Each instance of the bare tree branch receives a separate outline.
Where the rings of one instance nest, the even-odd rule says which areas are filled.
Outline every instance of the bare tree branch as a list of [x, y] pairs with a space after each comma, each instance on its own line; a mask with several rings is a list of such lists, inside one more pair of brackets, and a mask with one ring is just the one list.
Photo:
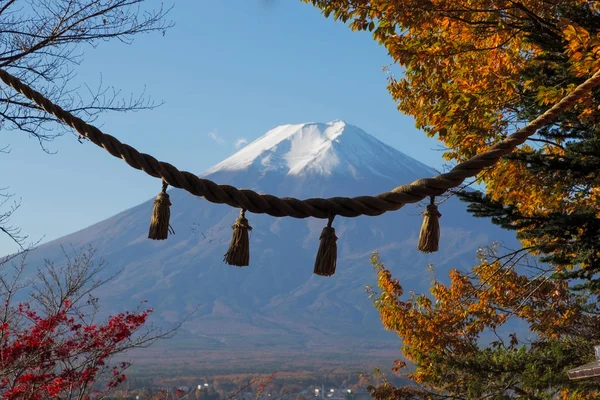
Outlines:
[[[101, 42], [115, 39], [127, 44], [131, 44], [136, 35], [158, 31], [164, 33], [173, 24], [165, 19], [169, 9], [160, 4], [157, 9], [151, 9], [149, 0], [0, 0], [0, 66], [7, 69], [53, 101], [88, 121], [93, 121], [98, 114], [109, 111], [123, 112], [151, 109], [161, 104], [145, 98], [145, 93], [139, 96], [121, 97], [120, 91], [110, 86], [104, 87], [102, 83], [94, 90], [86, 86], [84, 92], [70, 85], [75, 76], [74, 69], [83, 60], [83, 50], [85, 46], [95, 47]], [[56, 120], [28, 100], [0, 88], [0, 129], [17, 129], [28, 133], [43, 144], [66, 131], [66, 127], [57, 130]]]

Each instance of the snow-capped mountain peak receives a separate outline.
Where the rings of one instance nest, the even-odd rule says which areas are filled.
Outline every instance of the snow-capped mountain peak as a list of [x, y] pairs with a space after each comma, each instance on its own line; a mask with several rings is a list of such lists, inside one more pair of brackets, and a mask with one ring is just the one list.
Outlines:
[[309, 123], [281, 125], [269, 131], [265, 134], [206, 172], [206, 175], [221, 171], [237, 171], [255, 169], [263, 172], [274, 171], [288, 175], [307, 175], [311, 174], [326, 175], [341, 174], [356, 177], [367, 171], [373, 172], [379, 175], [399, 164], [408, 172], [431, 175], [432, 171], [429, 167], [386, 145], [357, 127], [340, 120], [336, 120], [328, 123]]
[[[223, 255], [231, 242], [232, 224], [240, 211], [228, 206], [202, 201], [183, 190], [171, 189], [171, 225], [177, 233], [164, 241], [148, 240], [148, 219], [152, 212], [154, 198], [87, 228], [38, 247], [28, 255], [28, 265], [44, 265], [44, 260], [63, 262], [66, 249], [94, 249], [99, 260], [106, 262], [105, 276], [115, 276], [115, 280], [93, 292], [108, 312], [134, 307], [144, 299], [157, 310], [152, 321], [157, 326], [167, 328], [188, 317], [176, 339], [177, 346], [168, 346], [168, 360], [159, 360], [153, 352], [139, 362], [158, 368], [181, 365], [179, 360], [191, 361], [190, 368], [222, 370], [231, 368], [232, 360], [254, 360], [258, 354], [267, 354], [266, 362], [283, 369], [290, 359], [324, 360], [326, 365], [347, 365], [349, 358], [336, 356], [332, 362], [331, 353], [343, 349], [362, 362], [381, 354], [383, 348], [397, 346], [397, 339], [381, 330], [378, 313], [364, 292], [365, 285], [374, 283], [377, 278], [368, 261], [375, 248], [396, 276], [400, 276], [405, 287], [421, 292], [428, 290], [431, 278], [426, 266], [434, 263], [436, 279], [446, 277], [450, 269], [472, 266], [476, 250], [494, 239], [516, 247], [513, 233], [503, 231], [483, 219], [474, 219], [467, 214], [463, 203], [452, 197], [443, 206], [442, 238], [439, 253], [424, 254], [415, 250], [424, 208], [411, 204], [400, 210], [379, 217], [335, 218], [338, 258], [336, 275], [328, 278], [314, 276], [313, 266], [324, 221], [316, 219], [276, 218], [263, 214], [247, 213], [252, 227], [250, 239], [251, 256], [249, 268], [224, 266]], [[324, 124], [310, 123], [277, 127], [213, 168], [215, 182], [272, 194], [302, 199], [320, 197], [374, 195], [419, 178], [436, 174], [433, 170], [342, 120]], [[189, 357], [201, 353], [207, 357]]]

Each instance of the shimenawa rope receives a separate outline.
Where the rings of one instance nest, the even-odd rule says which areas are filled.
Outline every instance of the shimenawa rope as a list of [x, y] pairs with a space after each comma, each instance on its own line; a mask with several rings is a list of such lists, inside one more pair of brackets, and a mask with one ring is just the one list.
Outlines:
[[518, 146], [524, 143], [536, 130], [554, 120], [559, 113], [570, 107], [581, 97], [600, 84], [600, 70], [552, 107], [527, 125], [491, 147], [486, 151], [456, 165], [451, 171], [429, 178], [420, 179], [409, 184], [400, 186], [376, 196], [317, 198], [301, 200], [294, 198], [280, 198], [267, 194], [259, 194], [249, 189], [240, 189], [227, 185], [219, 185], [209, 180], [200, 178], [191, 172], [179, 170], [171, 164], [159, 161], [149, 154], [141, 153], [134, 148], [103, 132], [55, 104], [16, 77], [0, 68], [0, 80], [79, 133], [114, 156], [122, 159], [132, 167], [141, 170], [154, 177], [161, 178], [165, 183], [174, 187], [184, 189], [193, 195], [200, 196], [213, 203], [225, 204], [254, 213], [262, 213], [277, 217], [305, 218], [310, 217], [328, 219], [332, 216], [355, 217], [362, 215], [374, 216], [399, 209], [408, 203], [416, 203], [428, 197], [441, 195], [449, 189], [459, 186], [465, 179], [476, 175], [485, 168], [493, 166], [500, 158], [510, 153]]

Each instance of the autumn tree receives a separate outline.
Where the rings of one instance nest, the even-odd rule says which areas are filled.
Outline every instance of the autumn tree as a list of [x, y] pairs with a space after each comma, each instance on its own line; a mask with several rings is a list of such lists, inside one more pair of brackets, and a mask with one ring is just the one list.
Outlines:
[[[0, 232], [17, 244], [20, 251], [3, 259], [0, 268], [0, 392], [5, 399], [65, 398], [87, 399], [98, 379], [102, 379], [108, 388], [112, 388], [124, 379], [123, 371], [128, 364], [109, 365], [110, 357], [127, 349], [148, 344], [157, 338], [156, 332], [142, 331], [151, 310], [142, 308], [110, 317], [104, 322], [96, 321], [96, 299], [87, 296], [104, 281], [98, 277], [102, 267], [91, 263], [91, 252], [78, 255], [61, 267], [46, 265], [32, 282], [24, 277], [25, 261], [12, 268], [10, 263], [25, 255], [36, 243], [27, 243], [28, 237], [10, 223], [10, 218], [20, 205], [7, 190], [1, 189]], [[93, 121], [99, 113], [134, 111], [153, 108], [157, 105], [144, 96], [122, 97], [119, 90], [110, 86], [83, 87], [74, 80], [77, 67], [83, 59], [84, 52], [106, 41], [132, 42], [135, 36], [155, 31], [164, 32], [171, 24], [165, 18], [168, 10], [146, 0], [2, 0], [0, 4], [0, 68], [7, 70], [56, 103], [87, 121]], [[45, 143], [66, 132], [66, 128], [36, 105], [8, 88], [2, 87], [0, 91], [0, 129], [21, 131], [36, 139], [45, 151]], [[1, 147], [0, 152], [10, 151], [6, 144]]]
[[[593, 355], [593, 344], [600, 341], [599, 311], [597, 302], [579, 292], [573, 292], [565, 280], [554, 280], [542, 275], [531, 277], [517, 270], [537, 269], [537, 265], [531, 264], [516, 251], [500, 255], [500, 248], [494, 247], [478, 253], [480, 263], [469, 272], [451, 271], [449, 285], [434, 280], [429, 294], [404, 294], [404, 289], [385, 267], [376, 252], [371, 259], [378, 275], [378, 289], [373, 290], [374, 303], [380, 313], [385, 328], [397, 332], [402, 341], [403, 355], [415, 366], [408, 376], [417, 384], [398, 388], [388, 383], [370, 388], [377, 399], [433, 399], [440, 398], [469, 399], [492, 398], [552, 399], [556, 398], [591, 399], [600, 395], [600, 382], [592, 380], [570, 381], [565, 373], [566, 369], [589, 362]], [[510, 322], [518, 319], [527, 323], [531, 338], [521, 337], [511, 329]], [[406, 363], [399, 360], [395, 366], [395, 371], [405, 371]]]
[[[418, 128], [442, 141], [447, 148], [445, 159], [452, 161], [460, 161], [483, 151], [518, 127], [542, 113], [598, 69], [600, 49], [598, 1], [560, 0], [550, 2], [528, 1], [435, 0], [423, 1], [311, 0], [326, 14], [347, 23], [352, 29], [372, 31], [375, 39], [385, 46], [393, 60], [406, 71], [401, 77], [391, 77], [388, 88], [402, 112], [414, 117]], [[600, 205], [598, 201], [598, 122], [600, 91], [596, 89], [572, 109], [560, 115], [555, 123], [542, 129], [514, 154], [479, 175], [479, 179], [486, 187], [486, 199], [510, 208], [515, 220], [513, 224], [518, 231], [530, 230], [536, 233], [521, 235], [524, 245], [552, 258], [563, 269], [580, 270], [570, 276], [584, 279], [592, 286], [597, 285], [598, 253], [575, 237], [586, 237], [589, 242], [598, 237], [597, 222], [589, 223], [585, 235], [571, 228], [584, 218], [596, 219]], [[554, 234], [562, 223], [572, 235], [558, 241]], [[554, 215], [552, 226], [541, 227], [541, 219], [548, 219]], [[580, 245], [586, 249], [574, 257]]]
[[[600, 228], [598, 195], [600, 155], [599, 130], [600, 90], [596, 89], [548, 126], [538, 131], [523, 147], [477, 177], [486, 192], [458, 192], [461, 199], [468, 202], [470, 211], [516, 233], [524, 248], [503, 254], [494, 249], [469, 273], [452, 272], [448, 286], [435, 281], [430, 294], [401, 300], [401, 286], [375, 257], [381, 291], [375, 300], [385, 326], [402, 336], [405, 354], [416, 366], [413, 379], [422, 385], [421, 389], [379, 386], [374, 395], [402, 398], [448, 396], [454, 398], [509, 397], [536, 398], [597, 396], [597, 386], [567, 381], [565, 369], [591, 360], [591, 344], [600, 342], [596, 304], [600, 286]], [[414, 117], [418, 128], [446, 145], [445, 159], [457, 163], [482, 151], [546, 110], [600, 68], [600, 24], [599, 3], [578, 0], [534, 1], [430, 0], [426, 1], [332, 0], [306, 0], [355, 30], [370, 30], [404, 72], [400, 77], [391, 74], [388, 87], [400, 111]], [[492, 345], [481, 347], [477, 339], [486, 332], [495, 334], [510, 315], [525, 322], [535, 337], [530, 344], [515, 336], [492, 341]], [[537, 256], [543, 263], [532, 270], [523, 267], [522, 261]]]
[[98, 317], [99, 299], [93, 296], [95, 290], [111, 278], [102, 276], [103, 264], [94, 262], [92, 249], [71, 255], [65, 254], [67, 261], [61, 266], [48, 262], [31, 277], [31, 271], [27, 271], [24, 253], [19, 263], [2, 263], [0, 278], [0, 297], [2, 301], [0, 308], [0, 397], [7, 400], [42, 399], [89, 399], [92, 395], [98, 398], [104, 397], [126, 379], [125, 372], [129, 362], [111, 363], [113, 356], [134, 348], [146, 347], [158, 339], [170, 336], [174, 331], [161, 332], [146, 323], [152, 309], [142, 304], [133, 312], [122, 312], [104, 319]]

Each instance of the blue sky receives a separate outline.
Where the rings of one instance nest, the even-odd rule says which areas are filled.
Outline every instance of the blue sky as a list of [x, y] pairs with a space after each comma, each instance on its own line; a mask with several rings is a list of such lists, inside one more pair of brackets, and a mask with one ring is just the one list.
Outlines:
[[[381, 68], [391, 62], [384, 48], [377, 45], [368, 33], [353, 32], [340, 23], [325, 18], [313, 7], [298, 0], [269, 0], [188, 1], [178, 0], [170, 16], [176, 25], [164, 35], [154, 34], [137, 37], [132, 46], [116, 42], [103, 43], [97, 48], [83, 48], [85, 58], [72, 85], [97, 86], [100, 82], [121, 89], [124, 95], [146, 93], [154, 99], [166, 103], [156, 110], [134, 113], [100, 115], [97, 125], [122, 141], [184, 170], [200, 173], [235, 152], [236, 141], [253, 140], [281, 123], [324, 122], [341, 119], [358, 126], [386, 143], [435, 168], [441, 168], [443, 163], [438, 143], [415, 129], [412, 118], [400, 114], [386, 89], [386, 76]], [[12, 221], [34, 240], [42, 238], [47, 241], [84, 228], [155, 196], [160, 189], [159, 181], [131, 168], [91, 143], [80, 144], [72, 135], [62, 136], [47, 146], [57, 154], [49, 155], [42, 151], [36, 141], [17, 131], [2, 132], [2, 145], [10, 145], [12, 153], [0, 156], [0, 168], [4, 171], [2, 185], [23, 202]], [[16, 251], [16, 245], [0, 235], [0, 254]]]

